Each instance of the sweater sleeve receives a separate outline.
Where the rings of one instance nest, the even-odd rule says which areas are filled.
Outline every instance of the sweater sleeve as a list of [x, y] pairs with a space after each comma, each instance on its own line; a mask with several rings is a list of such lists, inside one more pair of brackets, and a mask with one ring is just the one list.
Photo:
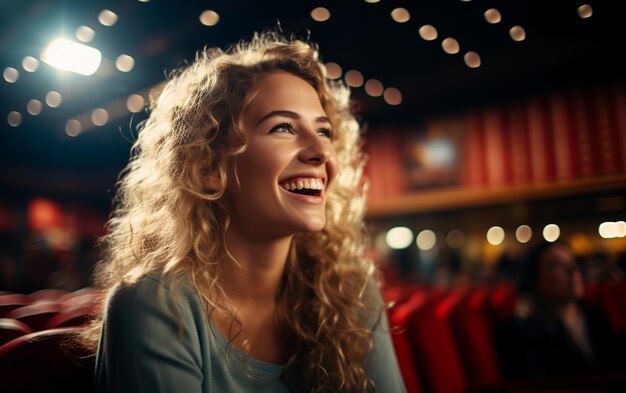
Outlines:
[[203, 371], [200, 344], [193, 308], [188, 297], [181, 295], [175, 298], [167, 287], [154, 278], [146, 277], [129, 287], [117, 287], [109, 297], [96, 362], [96, 391], [109, 393], [118, 392], [179, 392], [200, 393], [202, 389]]
[[384, 303], [376, 286], [372, 285], [376, 301], [382, 311], [381, 318], [377, 320], [372, 328], [373, 340], [373, 347], [366, 359], [365, 365], [367, 374], [374, 382], [374, 392], [397, 393], [406, 393], [406, 388], [403, 381], [391, 339], [389, 326], [386, 314], [384, 311]]

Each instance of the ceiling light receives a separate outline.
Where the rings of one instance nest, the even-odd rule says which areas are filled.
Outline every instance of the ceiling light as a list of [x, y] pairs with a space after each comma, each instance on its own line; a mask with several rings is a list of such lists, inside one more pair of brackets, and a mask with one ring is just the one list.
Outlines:
[[57, 68], [74, 72], [83, 75], [92, 75], [98, 68], [102, 59], [101, 52], [94, 48], [62, 38], [58, 38], [51, 42], [41, 55], [43, 61]]

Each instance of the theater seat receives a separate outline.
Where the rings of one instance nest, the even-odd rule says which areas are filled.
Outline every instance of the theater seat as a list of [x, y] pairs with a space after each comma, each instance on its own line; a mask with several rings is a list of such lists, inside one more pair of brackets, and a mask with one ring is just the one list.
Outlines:
[[415, 355], [415, 348], [408, 329], [408, 323], [413, 313], [425, 302], [426, 294], [422, 292], [416, 292], [403, 303], [389, 310], [389, 319], [391, 330], [391, 337], [404, 382], [408, 393], [419, 393], [423, 392], [422, 383]]
[[88, 393], [93, 391], [93, 374], [94, 366], [93, 357], [87, 357], [84, 351], [71, 344], [70, 338], [78, 332], [80, 328], [61, 328], [31, 333], [10, 341], [0, 348], [0, 371], [1, 391], [6, 392], [35, 393]]
[[64, 327], [70, 327], [74, 326], [76, 327], [83, 326], [90, 320], [94, 310], [94, 306], [88, 305], [67, 311], [63, 311], [58, 313], [48, 320], [43, 329], [50, 329]]
[[480, 287], [472, 290], [453, 304], [450, 313], [450, 319], [451, 325], [467, 375], [468, 381], [474, 384], [494, 384], [500, 382], [502, 378], [496, 349], [495, 334], [495, 328], [490, 317], [487, 305], [491, 288], [487, 287]]
[[423, 374], [425, 392], [461, 393], [465, 391], [467, 383], [460, 356], [447, 320], [450, 307], [446, 301], [449, 295], [440, 296], [439, 291], [435, 291], [433, 299], [425, 302], [412, 313], [408, 322], [408, 332], [414, 341], [414, 349], [418, 362], [418, 366]]
[[68, 294], [68, 291], [63, 290], [59, 289], [43, 289], [35, 292], [31, 293], [28, 297], [31, 303], [42, 301], [58, 301], [62, 297]]
[[0, 347], [6, 343], [14, 339], [27, 334], [32, 333], [32, 329], [30, 327], [23, 323], [14, 319], [8, 318], [0, 318]]
[[0, 318], [5, 317], [7, 313], [13, 310], [30, 304], [30, 302], [26, 296], [19, 294], [4, 294], [0, 296]]
[[60, 311], [60, 305], [55, 302], [46, 302], [44, 301], [14, 309], [5, 315], [8, 318], [12, 318], [20, 321], [28, 325], [35, 331], [43, 330], [47, 322]]

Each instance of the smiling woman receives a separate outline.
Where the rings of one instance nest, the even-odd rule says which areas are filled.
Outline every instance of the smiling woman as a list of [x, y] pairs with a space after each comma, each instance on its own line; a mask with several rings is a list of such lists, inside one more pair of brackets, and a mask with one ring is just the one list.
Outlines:
[[330, 84], [314, 45], [267, 32], [225, 51], [214, 49], [203, 51], [191, 66], [174, 75], [152, 107], [149, 119], [142, 125], [132, 158], [119, 185], [117, 207], [109, 223], [108, 253], [99, 270], [98, 281], [103, 291], [102, 310], [82, 339], [97, 355], [96, 377], [99, 391], [271, 392], [405, 392], [391, 343], [387, 322], [372, 262], [363, 256], [365, 240], [363, 226], [364, 200], [358, 126], [348, 107], [349, 92], [342, 84]]

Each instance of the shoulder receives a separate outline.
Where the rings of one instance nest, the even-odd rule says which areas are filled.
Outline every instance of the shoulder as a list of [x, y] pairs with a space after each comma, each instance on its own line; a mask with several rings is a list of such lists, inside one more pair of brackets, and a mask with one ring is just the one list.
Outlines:
[[116, 285], [109, 294], [106, 305], [106, 316], [109, 320], [118, 316], [125, 320], [125, 324], [140, 323], [146, 320], [145, 316], [181, 319], [196, 319], [202, 308], [200, 300], [186, 280], [178, 277], [170, 277], [157, 274], [149, 274], [132, 283], [121, 283]]

